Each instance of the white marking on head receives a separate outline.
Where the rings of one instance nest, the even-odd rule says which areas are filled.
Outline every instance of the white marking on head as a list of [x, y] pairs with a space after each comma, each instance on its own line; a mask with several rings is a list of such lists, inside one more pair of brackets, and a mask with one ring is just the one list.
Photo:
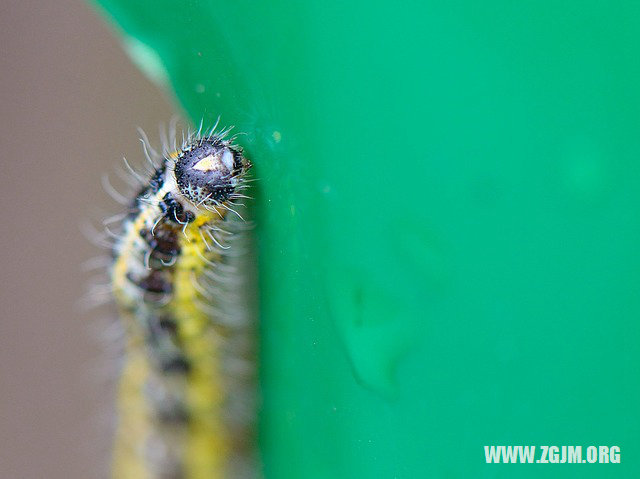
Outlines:
[[225, 169], [231, 172], [233, 169], [234, 160], [232, 152], [226, 147], [222, 152], [218, 152], [212, 155], [209, 155], [197, 162], [192, 168], [199, 171], [206, 172], [219, 171]]
[[196, 170], [204, 172], [208, 172], [222, 169], [221, 168], [220, 160], [218, 154], [214, 155], [210, 155], [198, 161], [192, 168]]

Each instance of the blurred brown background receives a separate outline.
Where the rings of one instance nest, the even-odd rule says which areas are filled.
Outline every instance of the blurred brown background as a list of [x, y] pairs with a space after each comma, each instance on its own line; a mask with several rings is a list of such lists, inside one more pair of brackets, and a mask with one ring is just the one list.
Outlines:
[[0, 207], [2, 246], [0, 250], [0, 479], [44, 478], [59, 479], [105, 477], [107, 469], [113, 386], [116, 364], [105, 352], [108, 333], [108, 309], [84, 312], [77, 307], [91, 275], [81, 270], [81, 263], [101, 253], [82, 235], [80, 225], [87, 220], [99, 220], [101, 211], [115, 213], [119, 208], [101, 188], [101, 174], [112, 173], [121, 156], [141, 157], [135, 126], [155, 131], [159, 122], [168, 120], [172, 111], [165, 95], [132, 66], [110, 29], [88, 5], [79, 0], [40, 1], [30, 0], [0, 0]]

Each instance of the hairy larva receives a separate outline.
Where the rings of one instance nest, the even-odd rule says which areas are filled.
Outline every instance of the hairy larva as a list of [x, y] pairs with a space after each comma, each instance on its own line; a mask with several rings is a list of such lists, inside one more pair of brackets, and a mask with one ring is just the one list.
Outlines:
[[105, 223], [120, 222], [120, 231], [111, 234], [111, 224], [105, 224], [114, 240], [110, 284], [125, 328], [126, 350], [118, 397], [118, 426], [115, 440], [112, 477], [119, 479], [201, 479], [253, 477], [253, 377], [251, 326], [240, 306], [244, 292], [238, 258], [242, 256], [243, 219], [238, 209], [246, 198], [247, 172], [252, 166], [227, 131], [186, 132], [179, 147], [176, 143], [174, 125], [163, 139], [163, 152], [156, 152], [142, 132], [143, 150], [152, 170], [149, 175], [138, 172], [125, 161], [129, 181], [141, 184], [131, 201], [105, 185], [115, 199], [126, 202], [126, 211]]

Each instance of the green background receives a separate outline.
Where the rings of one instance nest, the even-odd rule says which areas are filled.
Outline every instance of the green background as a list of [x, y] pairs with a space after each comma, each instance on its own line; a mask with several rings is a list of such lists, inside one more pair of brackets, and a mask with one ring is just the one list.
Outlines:
[[[639, 395], [640, 229], [640, 6], [637, 2], [565, 1], [292, 2], [280, 1], [99, 1], [121, 28], [130, 54], [151, 77], [170, 86], [191, 118], [235, 126], [255, 167], [262, 362], [261, 448], [266, 478], [640, 477]], [[620, 445], [622, 465], [485, 465], [483, 445]]]

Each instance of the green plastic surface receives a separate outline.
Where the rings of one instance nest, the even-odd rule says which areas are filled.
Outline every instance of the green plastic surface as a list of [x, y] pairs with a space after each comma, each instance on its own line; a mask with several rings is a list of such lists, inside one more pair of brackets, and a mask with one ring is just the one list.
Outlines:
[[[640, 4], [632, 1], [506, 1], [348, 2], [101, 0], [101, 4], [127, 34], [129, 51], [152, 78], [166, 79], [193, 120], [233, 125], [255, 166], [262, 365], [261, 449], [266, 478], [385, 478], [640, 477], [640, 323]], [[483, 445], [620, 445], [622, 464], [535, 465], [486, 465]]]

